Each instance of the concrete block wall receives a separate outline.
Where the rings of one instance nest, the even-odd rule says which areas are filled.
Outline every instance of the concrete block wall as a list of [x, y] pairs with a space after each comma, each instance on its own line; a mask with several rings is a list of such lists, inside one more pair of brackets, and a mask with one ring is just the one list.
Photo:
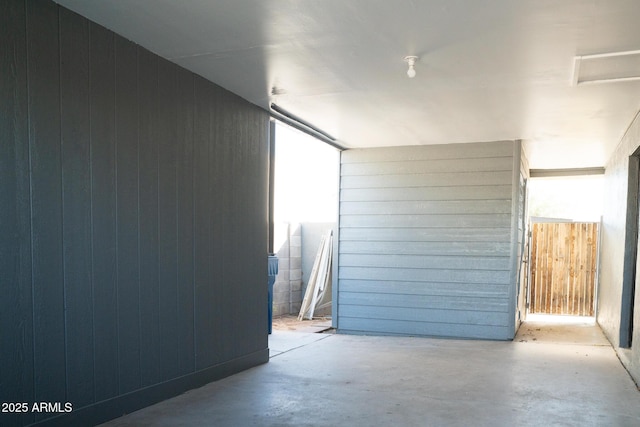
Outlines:
[[301, 228], [300, 224], [287, 224], [287, 238], [277, 253], [279, 261], [279, 269], [274, 286], [273, 303], [273, 316], [278, 316], [288, 314], [298, 314], [301, 306], [302, 296], [302, 241]]

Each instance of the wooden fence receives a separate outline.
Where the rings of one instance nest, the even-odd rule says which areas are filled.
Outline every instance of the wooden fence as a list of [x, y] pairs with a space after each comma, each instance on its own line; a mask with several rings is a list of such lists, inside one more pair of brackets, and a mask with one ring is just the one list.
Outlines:
[[531, 270], [530, 313], [556, 314], [586, 316], [594, 316], [595, 280], [596, 276], [598, 223], [534, 223], [532, 227], [531, 254]]

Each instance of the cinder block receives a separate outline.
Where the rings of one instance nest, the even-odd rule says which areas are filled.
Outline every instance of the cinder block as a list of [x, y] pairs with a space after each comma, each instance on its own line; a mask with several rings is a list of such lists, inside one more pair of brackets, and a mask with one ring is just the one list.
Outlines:
[[301, 224], [297, 223], [294, 223], [289, 225], [289, 236], [301, 236]]
[[291, 313], [289, 314], [299, 314], [299, 312], [301, 308], [301, 302], [299, 303], [294, 303], [291, 305], [292, 309]]
[[289, 270], [290, 268], [290, 258], [288, 257], [282, 257], [284, 258], [279, 258], [278, 263], [278, 270], [279, 272], [283, 270]]
[[300, 280], [292, 280], [288, 283], [290, 283], [290, 288], [292, 291], [296, 291], [301, 292], [302, 288], [302, 281]]
[[289, 244], [287, 240], [279, 250], [278, 249], [277, 255], [279, 259], [284, 258], [288, 258], [289, 256]]
[[288, 286], [277, 290], [277, 292], [274, 288], [273, 298], [274, 296], [274, 301], [278, 300], [280, 298], [285, 298], [285, 296], [287, 300], [289, 299], [290, 289]]
[[290, 295], [288, 291], [286, 292], [274, 293], [273, 298], [273, 303], [276, 304], [288, 304]]
[[297, 269], [293, 270], [294, 269], [290, 270], [290, 281], [299, 280], [303, 279], [302, 278], [302, 273], [301, 269]]
[[290, 251], [290, 257], [301, 257], [302, 253], [302, 249], [301, 246], [291, 246]]
[[283, 292], [286, 288], [287, 292], [290, 289], [291, 283], [290, 281], [282, 281], [274, 283], [273, 289], [274, 295], [279, 292]]
[[272, 316], [278, 316], [283, 315], [288, 313], [289, 307], [288, 309], [288, 304], [274, 304], [273, 307], [272, 312]]
[[279, 270], [278, 274], [276, 277], [276, 283], [279, 282], [288, 282], [290, 279], [290, 271], [287, 269], [281, 269], [283, 270]]
[[296, 236], [292, 236], [290, 239], [290, 246], [302, 246], [301, 237], [300, 235]]
[[284, 271], [279, 271], [278, 275], [276, 276], [276, 280], [274, 285], [280, 283], [285, 283], [289, 281], [290, 279], [289, 274], [289, 270], [282, 270]]
[[291, 270], [300, 269], [301, 271], [302, 267], [302, 258], [298, 257], [292, 257], [294, 258], [290, 258], [290, 262], [289, 263], [290, 267], [289, 267]]

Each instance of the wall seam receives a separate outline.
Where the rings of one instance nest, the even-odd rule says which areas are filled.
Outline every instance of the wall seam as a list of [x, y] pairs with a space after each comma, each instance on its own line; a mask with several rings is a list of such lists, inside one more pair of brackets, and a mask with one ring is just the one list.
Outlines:
[[[140, 279], [142, 275], [141, 268], [141, 243], [140, 226], [141, 222], [140, 213], [140, 130], [139, 126], [140, 116], [140, 89], [139, 85], [140, 65], [140, 47], [136, 45], [135, 49], [136, 59], [136, 77], [135, 75], [137, 120], [136, 126], [137, 152], [137, 171], [136, 175], [137, 181], [136, 185], [137, 193], [137, 226], [138, 258], [137, 262], [138, 272], [137, 284], [138, 290], [138, 304], [139, 304], [137, 312], [138, 316], [138, 329], [141, 336], [142, 332], [142, 323], [141, 308], [142, 296]], [[138, 351], [138, 371], [140, 374], [140, 385], [142, 385], [142, 360], [141, 351]]]
[[[28, 2], [24, 1], [25, 17], [25, 22], [26, 80], [27, 111], [28, 133], [29, 185], [29, 197], [30, 229], [31, 281], [32, 317], [32, 343], [33, 347], [32, 356], [32, 361], [34, 369], [36, 365], [36, 338], [35, 331], [36, 317], [35, 306], [36, 308], [35, 295], [34, 266], [34, 239], [33, 230], [34, 226], [33, 205], [33, 182], [32, 178], [33, 172], [33, 155], [31, 109], [30, 101], [31, 97], [30, 89], [31, 85], [30, 75], [29, 34], [29, 13]], [[35, 399], [37, 387], [35, 374], [33, 377], [33, 399]]]
[[[120, 372], [120, 316], [120, 272], [119, 265], [120, 261], [119, 238], [119, 228], [120, 226], [118, 212], [119, 206], [118, 201], [119, 197], [118, 160], [118, 133], [117, 110], [117, 70], [116, 47], [115, 38], [111, 37], [113, 41], [111, 50], [113, 55], [113, 123], [114, 131], [113, 135], [114, 153], [114, 158], [115, 210], [114, 214], [115, 226], [115, 274], [116, 322], [116, 366], [117, 371], [116, 376], [118, 393], [122, 393], [121, 389]], [[89, 55], [91, 55], [91, 49], [89, 49]]]
[[195, 135], [196, 129], [197, 105], [196, 98], [196, 79], [192, 77], [191, 82], [193, 105], [192, 147], [191, 160], [191, 165], [192, 207], [192, 238], [191, 242], [192, 250], [192, 262], [193, 272], [192, 276], [193, 306], [192, 318], [193, 334], [193, 371], [197, 371], [197, 341], [198, 337], [196, 332], [197, 310], [196, 279], [196, 199], [195, 186], [196, 178], [195, 165], [196, 139]]
[[[92, 357], [94, 381], [93, 392], [94, 393], [93, 400], [95, 402], [97, 394], [97, 385], [95, 379], [96, 357], [96, 347], [95, 336], [96, 332], [95, 325], [95, 289], [94, 276], [95, 272], [94, 257], [94, 213], [93, 198], [94, 194], [93, 181], [93, 136], [92, 107], [90, 102], [88, 114], [89, 118], [89, 168], [90, 218], [90, 244], [91, 260], [90, 264], [91, 274], [91, 289], [92, 311], [92, 337], [93, 357]], [[91, 81], [91, 70], [89, 70], [89, 96], [91, 96], [92, 90]], [[89, 52], [89, 62], [91, 59], [91, 52]], [[91, 34], [88, 35], [91, 39]]]
[[62, 127], [62, 116], [63, 112], [62, 97], [62, 73], [63, 69], [62, 58], [62, 27], [61, 10], [60, 6], [56, 5], [58, 25], [58, 82], [57, 86], [58, 92], [58, 106], [59, 110], [58, 123], [58, 135], [60, 154], [60, 198], [61, 204], [60, 208], [61, 220], [60, 240], [61, 254], [60, 252], [62, 273], [63, 321], [64, 350], [65, 372], [65, 395], [68, 401], [69, 391], [69, 383], [68, 385], [69, 370], [67, 350], [68, 348], [68, 337], [67, 324], [68, 320], [67, 313], [67, 280], [65, 244], [65, 192], [64, 179], [65, 175], [64, 160], [64, 141]]

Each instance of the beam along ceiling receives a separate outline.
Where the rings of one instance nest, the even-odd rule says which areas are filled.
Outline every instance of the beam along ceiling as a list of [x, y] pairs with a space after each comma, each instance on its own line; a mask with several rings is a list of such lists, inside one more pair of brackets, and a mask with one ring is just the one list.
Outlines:
[[[634, 81], [572, 86], [575, 56], [640, 49], [640, 1], [630, 0], [191, 0], [57, 0], [61, 4], [266, 109], [272, 102], [337, 138], [344, 147], [364, 147], [472, 142], [511, 139], [523, 139], [532, 169], [604, 166], [640, 106], [640, 81]], [[599, 65], [583, 60], [588, 76], [622, 77], [640, 74], [640, 56], [631, 56], [622, 61]], [[414, 79], [407, 78], [405, 55], [418, 55]]]

